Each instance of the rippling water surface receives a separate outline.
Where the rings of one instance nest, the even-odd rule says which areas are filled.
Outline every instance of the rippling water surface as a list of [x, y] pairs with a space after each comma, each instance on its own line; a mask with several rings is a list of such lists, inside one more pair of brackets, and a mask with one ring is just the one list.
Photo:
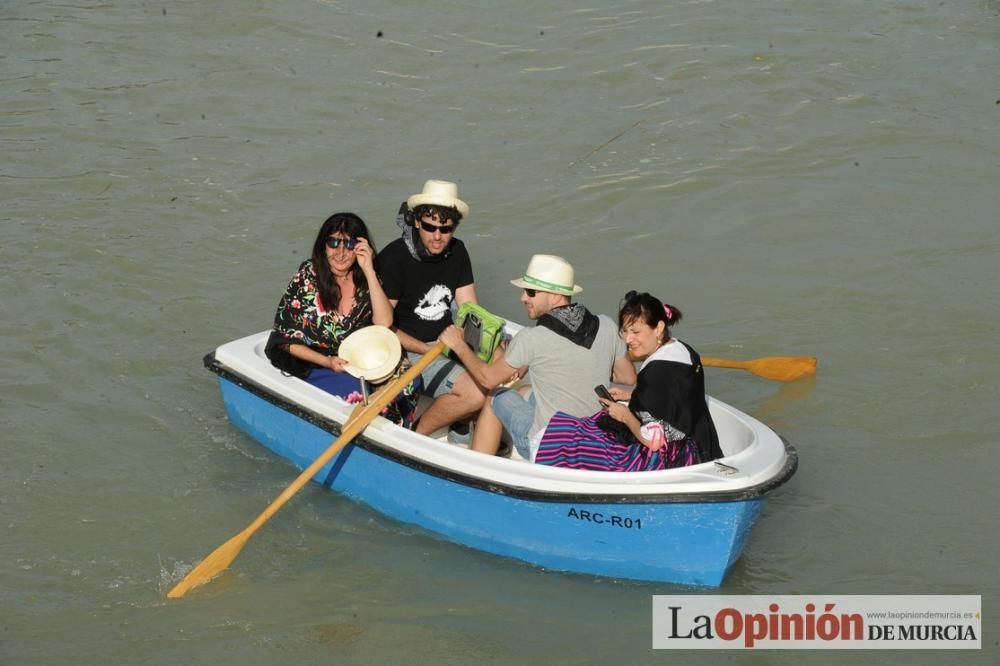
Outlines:
[[[536, 251], [559, 252], [575, 263], [588, 306], [611, 313], [627, 288], [649, 289], [685, 310], [679, 336], [712, 356], [817, 355], [821, 369], [814, 380], [781, 386], [732, 370], [709, 371], [709, 391], [770, 424], [799, 448], [801, 471], [773, 496], [722, 592], [728, 594], [982, 594], [985, 620], [984, 651], [949, 654], [949, 663], [991, 663], [997, 655], [997, 424], [1000, 129], [1000, 4], [994, 0], [807, 3], [760, 2], [475, 3], [360, 2], [7, 2], [0, 11], [0, 314], [0, 416], [6, 457], [0, 469], [0, 663], [345, 663], [598, 662], [661, 663], [673, 655], [650, 651], [650, 595], [688, 592], [682, 588], [553, 574], [446, 543], [319, 489], [307, 488], [251, 542], [229, 574], [180, 602], [166, 602], [165, 591], [207, 552], [244, 526], [292, 480], [294, 471], [229, 425], [201, 356], [223, 342], [268, 327], [277, 300], [321, 221], [334, 210], [353, 209], [370, 222], [380, 245], [392, 239], [397, 204], [430, 177], [456, 179], [473, 212], [460, 231], [472, 253], [480, 298], [503, 316], [522, 318], [510, 280]], [[864, 653], [683, 654], [690, 663], [869, 663]], [[940, 663], [940, 653], [886, 653], [884, 663]]]

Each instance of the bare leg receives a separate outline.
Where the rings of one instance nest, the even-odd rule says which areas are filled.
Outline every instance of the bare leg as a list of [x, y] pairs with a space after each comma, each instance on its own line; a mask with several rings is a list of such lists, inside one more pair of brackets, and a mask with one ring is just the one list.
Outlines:
[[459, 420], [466, 418], [475, 414], [482, 408], [485, 401], [484, 391], [467, 373], [463, 373], [456, 380], [451, 393], [445, 394], [435, 399], [419, 419], [416, 430], [420, 434], [428, 435]]
[[487, 399], [476, 422], [473, 434], [473, 438], [470, 449], [490, 455], [495, 455], [499, 449], [503, 430], [503, 426], [492, 409], [491, 401]]
[[[476, 423], [470, 448], [475, 451], [495, 456], [500, 447], [503, 430], [503, 425], [496, 415], [492, 408], [491, 400], [493, 393], [487, 398]], [[531, 392], [531, 385], [523, 385], [516, 390], [523, 398]]]

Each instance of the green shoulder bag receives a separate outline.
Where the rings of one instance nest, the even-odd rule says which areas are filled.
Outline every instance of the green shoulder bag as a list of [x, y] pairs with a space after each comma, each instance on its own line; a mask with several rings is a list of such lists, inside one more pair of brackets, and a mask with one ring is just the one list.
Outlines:
[[476, 352], [478, 357], [484, 361], [489, 362], [502, 339], [505, 324], [505, 320], [491, 313], [481, 306], [467, 301], [457, 310], [456, 325], [464, 328], [464, 337], [467, 344]]

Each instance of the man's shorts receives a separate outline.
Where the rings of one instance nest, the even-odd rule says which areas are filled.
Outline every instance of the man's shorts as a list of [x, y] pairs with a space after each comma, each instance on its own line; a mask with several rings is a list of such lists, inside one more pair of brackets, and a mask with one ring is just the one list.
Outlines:
[[499, 389], [494, 395], [491, 403], [494, 413], [510, 435], [514, 446], [518, 453], [526, 460], [532, 460], [529, 433], [534, 419], [535, 407], [535, 399], [533, 391], [525, 398], [518, 391], [511, 389]]
[[[436, 398], [445, 394], [451, 393], [455, 382], [460, 375], [466, 372], [463, 366], [452, 359], [439, 355], [420, 373], [423, 380], [423, 394]], [[415, 364], [424, 355], [407, 351], [408, 358], [411, 364]]]

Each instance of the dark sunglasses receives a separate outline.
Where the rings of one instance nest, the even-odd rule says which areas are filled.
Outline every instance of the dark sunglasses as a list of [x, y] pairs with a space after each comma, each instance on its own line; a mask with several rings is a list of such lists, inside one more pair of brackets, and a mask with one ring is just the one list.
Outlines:
[[345, 239], [334, 237], [329, 237], [326, 241], [326, 246], [332, 249], [338, 249], [342, 243], [346, 250], [353, 251], [359, 241], [356, 239]]
[[530, 298], [534, 298], [537, 294], [537, 290], [534, 289], [522, 288], [525, 294]]
[[416, 222], [423, 230], [429, 233], [439, 232], [443, 235], [448, 235], [453, 233], [457, 226], [457, 224], [437, 226], [431, 223], [420, 220]]

